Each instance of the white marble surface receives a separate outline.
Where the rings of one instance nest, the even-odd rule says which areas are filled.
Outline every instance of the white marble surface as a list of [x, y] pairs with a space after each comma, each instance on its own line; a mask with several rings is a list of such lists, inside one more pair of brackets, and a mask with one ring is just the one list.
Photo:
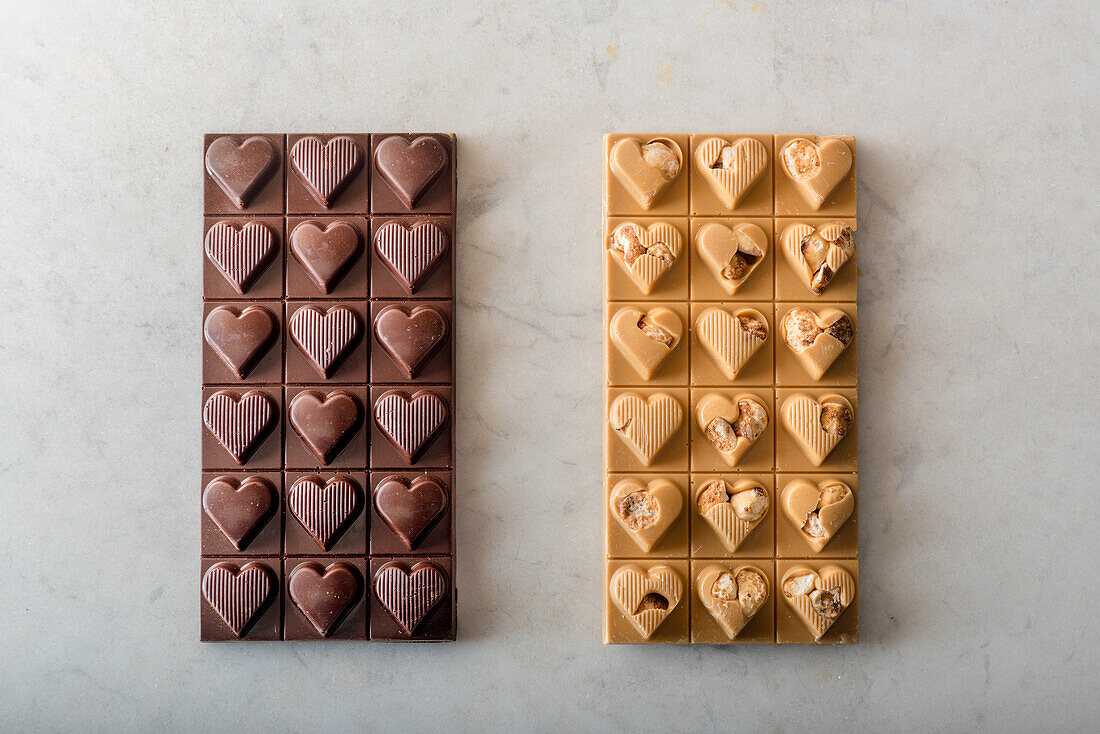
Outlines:
[[[1098, 347], [1097, 5], [1093, 3], [681, 3], [600, 2], [458, 3], [446, 11], [406, 2], [100, 3], [7, 3], [0, 31], [0, 193], [4, 205], [0, 273], [0, 729], [113, 731], [378, 729], [713, 730], [1093, 731], [1100, 717], [1095, 568], [1100, 393], [1094, 376]], [[607, 648], [601, 645], [600, 145], [603, 132], [626, 129], [848, 132], [859, 137], [860, 213], [862, 644], [848, 648]], [[406, 129], [454, 129], [460, 140], [459, 643], [443, 646], [334, 644], [204, 645], [197, 643], [201, 136], [206, 131]]]

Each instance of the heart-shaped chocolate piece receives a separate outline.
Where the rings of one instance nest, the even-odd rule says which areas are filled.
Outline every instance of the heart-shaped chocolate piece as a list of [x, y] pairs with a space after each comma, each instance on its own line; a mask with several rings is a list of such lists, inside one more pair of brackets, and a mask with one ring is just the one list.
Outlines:
[[430, 273], [442, 260], [448, 244], [447, 234], [442, 228], [432, 222], [417, 222], [410, 228], [397, 221], [390, 221], [378, 228], [374, 238], [376, 250], [381, 260], [410, 294], [415, 292]]
[[292, 427], [309, 449], [321, 463], [326, 465], [331, 463], [355, 433], [362, 421], [363, 409], [358, 398], [349, 392], [336, 390], [326, 394], [315, 390], [307, 390], [296, 394], [290, 403], [289, 420]]
[[204, 245], [206, 255], [239, 295], [245, 295], [264, 271], [276, 258], [277, 254], [273, 230], [262, 222], [250, 221], [242, 225], [227, 221], [219, 221], [209, 228], [205, 236]]
[[627, 564], [616, 570], [610, 581], [610, 592], [613, 602], [644, 639], [649, 639], [657, 629], [680, 603], [683, 591], [683, 582], [675, 570], [665, 565], [657, 565], [646, 571], [634, 564]]
[[675, 263], [682, 249], [682, 239], [678, 230], [669, 223], [659, 222], [644, 226], [635, 222], [626, 222], [617, 226], [610, 235], [608, 248], [613, 258], [643, 293], [648, 295], [659, 280]]
[[262, 477], [250, 476], [242, 480], [227, 476], [219, 476], [209, 482], [203, 490], [202, 505], [206, 514], [238, 551], [245, 550], [273, 513], [275, 491], [269, 482]]
[[760, 524], [770, 509], [770, 499], [767, 492], [759, 482], [744, 479], [733, 483], [720, 479], [712, 479], [701, 484], [696, 491], [695, 498], [697, 511], [716, 534], [727, 551], [734, 553], [752, 531]]
[[767, 576], [760, 568], [748, 565], [735, 567], [713, 564], [703, 568], [696, 578], [696, 592], [703, 605], [730, 639], [735, 639], [767, 601], [769, 594]]
[[855, 244], [853, 236], [853, 226], [838, 221], [819, 225], [797, 222], [786, 227], [780, 237], [781, 249], [786, 260], [814, 295], [822, 295], [839, 270], [855, 254]]
[[323, 310], [315, 306], [309, 305], [298, 308], [291, 316], [288, 323], [288, 330], [293, 341], [306, 356], [321, 376], [327, 379], [360, 339], [361, 333], [360, 319], [356, 312], [346, 306], [339, 305]]
[[278, 338], [278, 324], [276, 318], [267, 308], [260, 306], [250, 306], [241, 310], [231, 306], [219, 306], [209, 313], [204, 322], [204, 338], [227, 367], [240, 379], [244, 380]]
[[808, 566], [794, 566], [787, 571], [780, 584], [784, 598], [814, 637], [814, 641], [819, 641], [855, 598], [856, 590], [855, 581], [845, 569], [835, 565], [824, 565], [817, 572]]
[[374, 575], [374, 590], [379, 601], [395, 620], [404, 633], [411, 636], [432, 609], [446, 597], [448, 585], [446, 575], [440, 567], [430, 562], [417, 562], [409, 569], [403, 562], [394, 561], [384, 564]]
[[440, 433], [448, 421], [449, 413], [447, 402], [438, 394], [430, 390], [419, 390], [410, 395], [400, 390], [391, 390], [380, 396], [374, 406], [374, 418], [380, 430], [398, 451], [407, 463], [412, 464], [418, 461], [429, 443]]
[[291, 572], [287, 586], [288, 596], [321, 636], [327, 637], [360, 597], [361, 583], [359, 572], [350, 564], [338, 561], [325, 567], [316, 562], [301, 563]]
[[609, 151], [608, 160], [612, 173], [620, 184], [643, 209], [650, 210], [662, 194], [681, 172], [683, 157], [681, 149], [675, 141], [667, 138], [655, 138], [643, 144], [638, 138], [626, 137], [616, 142]]
[[695, 329], [698, 340], [712, 360], [729, 380], [735, 380], [745, 365], [757, 352], [766, 341], [769, 333], [767, 318], [757, 310], [750, 308], [739, 308], [734, 312], [718, 307], [711, 307], [704, 310], [696, 320]]
[[385, 351], [410, 379], [414, 379], [446, 341], [448, 333], [447, 317], [436, 307], [429, 305], [418, 306], [410, 310], [400, 305], [390, 305], [380, 311], [374, 319], [374, 333], [379, 343]]
[[701, 142], [695, 153], [695, 164], [703, 179], [722, 204], [728, 209], [734, 209], [743, 197], [755, 184], [767, 167], [768, 159], [767, 148], [756, 138], [740, 138], [734, 144], [722, 138], [713, 137]]
[[448, 157], [446, 147], [435, 138], [428, 136], [417, 137], [410, 142], [400, 135], [392, 135], [384, 139], [375, 146], [375, 159], [378, 172], [382, 178], [409, 209], [413, 209], [420, 198], [447, 167]]
[[819, 210], [831, 194], [847, 177], [852, 165], [853, 159], [851, 150], [845, 142], [837, 138], [815, 138], [817, 142], [807, 138], [796, 138], [787, 142], [778, 153], [781, 171], [791, 180], [801, 196], [815, 211]]
[[406, 476], [392, 475], [382, 480], [374, 491], [374, 509], [385, 523], [409, 550], [413, 550], [444, 513], [449, 503], [447, 490], [436, 478], [428, 476], [418, 476], [410, 482]]
[[666, 534], [682, 511], [683, 497], [680, 489], [668, 479], [658, 478], [645, 483], [633, 478], [627, 478], [618, 482], [612, 489], [609, 496], [610, 511], [616, 520], [644, 552], [649, 553], [660, 539]]
[[757, 441], [766, 429], [769, 422], [769, 416], [763, 400], [754, 394], [738, 394], [732, 400], [725, 395], [711, 392], [704, 395], [696, 405], [696, 418], [700, 429], [725, 463], [731, 466], [737, 466], [741, 459]]
[[252, 624], [275, 597], [274, 575], [268, 566], [259, 562], [249, 562], [240, 567], [226, 561], [210, 566], [204, 574], [201, 583], [202, 595], [220, 617], [238, 638], [244, 636]]
[[820, 380], [829, 368], [854, 339], [854, 324], [846, 313], [836, 308], [823, 308], [817, 313], [805, 307], [797, 306], [790, 309], [783, 317], [780, 323], [781, 334], [784, 342], [807, 373], [815, 380]]
[[804, 479], [796, 479], [787, 484], [781, 495], [781, 506], [787, 518], [814, 551], [820, 553], [850, 517], [855, 507], [855, 496], [848, 485], [836, 479], [826, 480], [816, 484]]
[[252, 390], [240, 395], [234, 391], [220, 390], [209, 396], [203, 408], [203, 421], [206, 426], [238, 464], [245, 464], [276, 424], [276, 406], [272, 398], [262, 391]]
[[290, 151], [292, 168], [307, 190], [320, 205], [327, 209], [331, 207], [363, 166], [363, 153], [361, 147], [354, 139], [338, 135], [325, 142], [315, 137], [304, 137], [295, 142]]
[[825, 395], [819, 400], [804, 394], [793, 394], [784, 401], [781, 412], [784, 425], [800, 448], [814, 466], [821, 466], [835, 447], [850, 431], [855, 423], [855, 412], [849, 401], [841, 395]]
[[730, 295], [735, 295], [759, 265], [767, 253], [768, 239], [763, 229], [753, 223], [741, 223], [731, 227], [715, 222], [708, 222], [699, 228], [695, 236], [695, 245], [698, 255], [721, 288]]
[[295, 226], [289, 237], [290, 251], [322, 293], [330, 294], [355, 263], [362, 249], [358, 230], [346, 221], [332, 222], [322, 227], [320, 222], [306, 221]]
[[231, 137], [223, 136], [212, 141], [205, 154], [205, 165], [210, 176], [239, 209], [245, 209], [272, 177], [278, 167], [278, 154], [273, 145], [265, 138], [256, 136], [246, 139], [239, 146]]
[[657, 307], [644, 312], [634, 307], [624, 307], [613, 315], [609, 328], [611, 341], [643, 379], [650, 380], [658, 368], [675, 350], [681, 339], [683, 327], [680, 317], [672, 310], [662, 307]]
[[361, 504], [361, 491], [355, 481], [345, 476], [332, 477], [322, 486], [322, 477], [306, 476], [295, 481], [287, 494], [287, 508], [323, 551], [329, 551], [358, 514]]
[[649, 466], [668, 440], [679, 430], [683, 419], [683, 409], [676, 398], [666, 393], [657, 393], [645, 398], [636, 393], [628, 392], [617, 397], [610, 406], [608, 418], [611, 427], [644, 466]]

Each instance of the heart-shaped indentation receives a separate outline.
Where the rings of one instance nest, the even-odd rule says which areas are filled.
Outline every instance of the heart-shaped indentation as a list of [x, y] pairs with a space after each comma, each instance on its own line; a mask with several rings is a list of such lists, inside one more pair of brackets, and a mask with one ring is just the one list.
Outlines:
[[408, 208], [413, 209], [420, 198], [447, 167], [448, 155], [445, 146], [435, 138], [427, 136], [418, 137], [410, 142], [403, 137], [395, 135], [384, 139], [375, 147], [375, 159], [378, 171], [381, 177]]
[[291, 573], [287, 585], [288, 596], [321, 636], [327, 637], [338, 625], [340, 621], [354, 605], [360, 596], [361, 583], [359, 572], [351, 565], [345, 562], [335, 562], [325, 567], [315, 561], [299, 564]]
[[242, 310], [231, 306], [219, 306], [209, 313], [204, 322], [204, 338], [221, 360], [239, 378], [244, 380], [277, 339], [277, 320], [267, 308], [260, 306], [250, 306]]
[[331, 463], [355, 433], [362, 421], [363, 409], [358, 399], [351, 393], [341, 390], [332, 391], [326, 394], [315, 390], [306, 390], [294, 396], [290, 403], [289, 420], [292, 427], [313, 454], [325, 465]]
[[675, 570], [668, 566], [658, 565], [645, 571], [633, 563], [621, 567], [614, 572], [610, 581], [610, 592], [613, 602], [644, 639], [649, 639], [682, 600], [683, 582]]
[[768, 159], [767, 148], [756, 138], [740, 138], [734, 144], [722, 138], [713, 137], [706, 140], [696, 149], [695, 164], [703, 179], [722, 204], [728, 209], [734, 209], [745, 194], [753, 187], [767, 167]]
[[798, 479], [787, 484], [781, 495], [781, 506], [787, 518], [814, 551], [820, 553], [849, 518], [855, 508], [855, 496], [848, 485], [832, 478], [816, 484], [804, 479]]
[[855, 412], [849, 401], [840, 395], [825, 395], [819, 400], [804, 394], [793, 394], [784, 401], [781, 412], [784, 425], [804, 453], [814, 466], [820, 466], [840, 441], [851, 431], [855, 423]]
[[410, 310], [398, 304], [384, 307], [377, 315], [374, 322], [374, 332], [379, 343], [394, 362], [411, 379], [415, 378], [446, 341], [448, 333], [448, 322], [443, 312], [431, 305], [418, 306]]
[[816, 642], [820, 640], [855, 598], [856, 590], [855, 581], [845, 569], [834, 565], [825, 565], [816, 572], [808, 566], [795, 566], [788, 570], [780, 583], [784, 599], [813, 635]]
[[814, 295], [822, 295], [839, 270], [856, 253], [852, 226], [842, 222], [832, 222], [818, 226], [799, 221], [786, 227], [780, 237], [782, 253], [787, 261]]
[[264, 223], [255, 221], [246, 222], [243, 226], [227, 221], [218, 221], [206, 232], [204, 244], [206, 255], [239, 295], [245, 295], [268, 266], [275, 260], [277, 255], [273, 230]]
[[699, 401], [696, 407], [696, 420], [706, 438], [728, 466], [736, 466], [740, 460], [758, 440], [768, 426], [769, 416], [763, 400], [753, 394], [739, 394], [732, 400], [720, 393], [707, 393]]
[[227, 476], [219, 476], [208, 483], [203, 491], [202, 504], [206, 514], [238, 551], [245, 550], [273, 513], [275, 491], [271, 484], [262, 477], [251, 476], [241, 480]]
[[768, 238], [763, 229], [753, 223], [742, 223], [731, 227], [715, 222], [709, 222], [700, 227], [695, 236], [695, 245], [698, 255], [721, 288], [732, 297], [748, 279], [766, 255], [768, 247]]
[[359, 487], [352, 479], [342, 476], [332, 477], [322, 485], [322, 477], [308, 476], [296, 480], [287, 494], [287, 508], [323, 551], [329, 551], [358, 514], [361, 504]]
[[753, 480], [741, 480], [732, 484], [722, 479], [714, 479], [701, 484], [696, 491], [695, 500], [698, 513], [714, 531], [726, 549], [731, 553], [735, 552], [752, 531], [759, 525], [770, 509], [770, 500], [767, 492], [761, 484]]
[[449, 412], [447, 403], [441, 396], [430, 390], [418, 390], [410, 396], [403, 391], [391, 390], [379, 397], [374, 406], [374, 418], [379, 428], [408, 464], [418, 461], [431, 440], [442, 431], [448, 420]]
[[340, 305], [324, 310], [311, 305], [298, 308], [289, 319], [288, 328], [291, 337], [296, 345], [306, 356], [321, 376], [327, 379], [359, 340], [361, 332], [360, 319], [356, 312], [346, 306]]
[[816, 313], [808, 308], [797, 306], [792, 308], [785, 314], [780, 323], [781, 332], [784, 342], [804, 369], [815, 380], [820, 380], [829, 368], [854, 339], [854, 325], [851, 319], [845, 312], [835, 308], [824, 308]]
[[745, 308], [729, 311], [719, 307], [709, 307], [700, 313], [695, 325], [697, 337], [709, 356], [728, 380], [734, 380], [749, 361], [767, 340], [769, 331], [766, 317], [755, 309]]
[[290, 156], [292, 167], [306, 189], [320, 205], [327, 209], [331, 207], [363, 166], [363, 153], [361, 147], [354, 139], [338, 135], [325, 142], [315, 137], [302, 137], [291, 147]]
[[390, 221], [378, 228], [374, 238], [376, 250], [381, 260], [410, 294], [415, 292], [434, 268], [441, 262], [448, 246], [447, 232], [432, 222], [417, 222], [410, 228], [396, 221]]
[[394, 561], [383, 565], [374, 576], [374, 589], [379, 602], [392, 616], [405, 634], [412, 635], [431, 610], [446, 597], [448, 585], [446, 575], [440, 567], [430, 562], [418, 562], [408, 569], [403, 563]]
[[305, 221], [295, 227], [289, 237], [290, 251], [322, 293], [328, 294], [334, 289], [355, 263], [362, 249], [359, 231], [347, 222], [339, 221], [323, 226], [319, 222]]
[[380, 517], [409, 550], [413, 550], [444, 513], [449, 503], [447, 490], [436, 478], [428, 476], [419, 476], [412, 480], [402, 476], [393, 475], [381, 480], [374, 492], [374, 507]]
[[658, 368], [673, 352], [681, 340], [683, 327], [680, 317], [672, 309], [657, 307], [645, 312], [633, 307], [624, 307], [614, 314], [610, 322], [610, 340], [643, 379], [650, 380]]
[[749, 565], [732, 567], [713, 564], [703, 568], [696, 578], [696, 592], [703, 605], [730, 639], [735, 639], [766, 602], [770, 593], [766, 574], [759, 568]]
[[266, 565], [258, 562], [249, 562], [240, 567], [225, 561], [210, 566], [204, 574], [201, 583], [202, 595], [219, 616], [238, 638], [244, 636], [251, 625], [274, 598], [275, 587], [272, 572]]
[[667, 138], [655, 138], [643, 144], [638, 138], [627, 137], [621, 139], [612, 146], [608, 156], [608, 161], [613, 174], [620, 184], [643, 209], [650, 210], [660, 196], [681, 172], [683, 158], [681, 149], [675, 141]]
[[273, 145], [265, 138], [256, 136], [246, 139], [239, 146], [231, 137], [223, 136], [214, 140], [206, 150], [205, 165], [210, 176], [239, 209], [245, 209], [272, 177], [278, 167], [278, 154]]
[[666, 534], [682, 511], [683, 499], [680, 489], [672, 482], [663, 478], [654, 479], [645, 484], [634, 478], [620, 480], [612, 489], [609, 498], [611, 514], [644, 552], [649, 553], [660, 539]]
[[220, 390], [209, 396], [203, 408], [203, 421], [206, 426], [238, 464], [245, 464], [276, 424], [276, 404], [265, 392], [253, 390], [240, 395], [232, 391]]
[[613, 258], [627, 274], [641, 292], [648, 295], [662, 276], [677, 260], [683, 247], [680, 233], [673, 225], [663, 222], [652, 223], [647, 227], [634, 222], [626, 222], [617, 226], [609, 237], [608, 248]]
[[610, 425], [643, 465], [649, 466], [668, 440], [679, 430], [683, 419], [683, 409], [677, 399], [665, 393], [656, 393], [647, 399], [636, 393], [630, 392], [619, 396], [611, 404], [608, 417]]
[[853, 158], [851, 150], [844, 141], [836, 138], [819, 139], [818, 143], [806, 138], [796, 138], [787, 142], [779, 153], [780, 167], [793, 184], [800, 195], [816, 212], [833, 192], [847, 177], [852, 166]]

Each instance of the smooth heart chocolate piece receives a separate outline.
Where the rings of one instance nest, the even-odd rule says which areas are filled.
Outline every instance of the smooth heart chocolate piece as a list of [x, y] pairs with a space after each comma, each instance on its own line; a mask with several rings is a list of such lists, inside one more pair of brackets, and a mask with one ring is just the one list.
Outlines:
[[648, 295], [660, 279], [677, 261], [682, 249], [682, 238], [677, 228], [666, 222], [657, 222], [646, 226], [633, 222], [626, 222], [617, 226], [609, 237], [608, 248], [613, 258], [632, 280], [639, 290]]
[[719, 307], [711, 307], [704, 310], [696, 320], [695, 328], [698, 340], [712, 360], [729, 380], [735, 380], [748, 361], [757, 353], [768, 337], [767, 319], [759, 311], [749, 308], [741, 308], [731, 312]]
[[410, 379], [414, 379], [447, 340], [448, 330], [447, 318], [438, 308], [428, 305], [418, 306], [410, 310], [400, 305], [391, 305], [382, 309], [375, 318], [374, 331], [379, 344]]
[[448, 157], [446, 148], [436, 138], [425, 136], [416, 138], [410, 142], [401, 136], [393, 135], [382, 140], [375, 148], [375, 158], [378, 171], [382, 178], [409, 209], [413, 209], [417, 201], [447, 167]]
[[611, 405], [608, 416], [610, 425], [643, 465], [649, 466], [668, 440], [679, 430], [683, 419], [683, 409], [677, 399], [665, 393], [657, 393], [645, 398], [635, 392], [621, 394]]
[[288, 596], [319, 633], [326, 637], [337, 627], [339, 622], [354, 605], [361, 595], [361, 582], [359, 572], [347, 562], [335, 562], [325, 567], [315, 562], [307, 562], [297, 566], [290, 575], [287, 586]]
[[302, 351], [322, 377], [328, 378], [361, 338], [360, 320], [356, 312], [346, 306], [338, 305], [325, 310], [312, 305], [299, 307], [289, 319], [288, 330], [293, 341]]
[[266, 393], [255, 390], [240, 395], [229, 390], [220, 390], [209, 397], [203, 407], [203, 421], [206, 426], [238, 464], [244, 464], [276, 425], [276, 404]]
[[780, 584], [785, 600], [813, 635], [815, 641], [819, 641], [856, 597], [856, 582], [845, 569], [835, 565], [824, 565], [818, 572], [807, 566], [794, 566], [787, 571]]
[[[608, 161], [612, 172], [620, 184], [643, 209], [650, 210], [666, 189], [680, 174], [683, 158], [681, 149], [675, 141], [665, 138], [656, 138], [643, 144], [639, 139], [627, 137], [621, 139], [613, 145], [609, 153]], [[660, 155], [653, 155], [654, 147]]]
[[766, 602], [770, 594], [766, 573], [754, 566], [729, 567], [713, 564], [703, 568], [699, 573], [696, 582], [696, 592], [703, 605], [730, 639], [735, 639]]
[[695, 161], [697, 169], [708, 186], [723, 205], [728, 209], [734, 209], [746, 193], [753, 187], [767, 167], [768, 157], [767, 150], [763, 143], [754, 138], [740, 138], [734, 143], [717, 137], [704, 140], [696, 150]]
[[643, 379], [650, 380], [660, 366], [675, 350], [682, 337], [683, 325], [679, 316], [669, 308], [657, 307], [645, 312], [633, 307], [624, 307], [613, 315], [609, 325], [610, 340]]
[[405, 634], [411, 635], [433, 608], [445, 598], [448, 586], [446, 575], [440, 567], [430, 562], [415, 563], [409, 570], [402, 562], [391, 562], [382, 566], [374, 576], [374, 589], [379, 602], [392, 616]]
[[770, 500], [768, 493], [760, 483], [753, 480], [741, 480], [731, 484], [723, 479], [713, 479], [700, 484], [696, 491], [695, 498], [697, 512], [715, 533], [728, 552], [734, 553], [744, 541], [763, 520], [770, 508]]
[[270, 180], [278, 167], [278, 153], [269, 141], [262, 137], [250, 137], [238, 145], [231, 137], [223, 136], [214, 140], [206, 150], [205, 165], [210, 176], [239, 209], [247, 208], [256, 195]]
[[303, 137], [294, 144], [290, 152], [292, 168], [307, 190], [319, 204], [327, 209], [331, 207], [363, 166], [363, 153], [359, 144], [350, 137], [338, 136], [323, 142], [317, 137]]
[[669, 480], [662, 478], [655, 479], [645, 484], [634, 478], [620, 480], [612, 489], [609, 498], [610, 510], [616, 520], [644, 552], [649, 553], [660, 539], [666, 534], [680, 514], [683, 507], [683, 498], [681, 490]]
[[297, 479], [287, 494], [287, 506], [289, 511], [320, 547], [323, 551], [328, 551], [346, 530], [358, 513], [362, 503], [360, 499], [361, 491], [355, 481], [345, 476], [336, 476], [323, 483], [322, 477], [308, 476]]
[[[832, 451], [850, 430], [855, 421], [855, 414], [850, 402], [841, 395], [827, 395], [818, 400], [804, 394], [793, 394], [784, 401], [781, 412], [784, 425], [802, 451], [814, 466], [821, 466]], [[838, 424], [843, 430], [836, 430]]]
[[202, 503], [204, 511], [238, 551], [244, 550], [274, 512], [275, 505], [275, 490], [269, 482], [261, 477], [252, 476], [240, 481], [234, 477], [219, 476], [208, 483], [203, 492]]
[[852, 234], [853, 227], [843, 222], [838, 221], [819, 225], [797, 222], [786, 227], [780, 237], [781, 249], [786, 260], [814, 295], [821, 295], [827, 288], [840, 269], [855, 253], [855, 242]]
[[219, 306], [209, 313], [204, 322], [204, 338], [218, 356], [238, 378], [244, 379], [264, 356], [278, 337], [278, 324], [275, 317], [267, 308], [260, 306], [250, 306], [241, 310], [231, 306]]
[[708, 222], [699, 228], [695, 236], [695, 247], [699, 256], [721, 288], [730, 295], [735, 295], [764, 259], [768, 249], [768, 237], [761, 227], [751, 223], [742, 223], [731, 227], [715, 222]]
[[378, 228], [375, 234], [375, 247], [381, 260], [410, 294], [415, 292], [434, 268], [441, 262], [448, 245], [447, 233], [432, 222], [417, 222], [410, 228], [396, 221], [391, 221]]
[[262, 222], [250, 221], [242, 226], [228, 221], [218, 221], [205, 234], [204, 248], [207, 256], [239, 295], [245, 295], [264, 271], [276, 259], [277, 253], [273, 230]]
[[430, 390], [420, 390], [410, 395], [400, 390], [391, 390], [380, 396], [374, 406], [374, 418], [379, 428], [408, 464], [413, 464], [418, 460], [427, 446], [442, 430], [448, 421], [449, 411], [446, 400]]
[[362, 249], [361, 241], [358, 230], [347, 222], [339, 221], [330, 223], [323, 227], [317, 222], [308, 221], [298, 224], [289, 236], [290, 251], [322, 293], [328, 294], [334, 289], [355, 263]]
[[779, 153], [780, 168], [793, 183], [800, 195], [816, 212], [847, 177], [853, 162], [852, 151], [844, 141], [837, 138], [817, 138], [818, 143], [806, 138], [796, 138], [787, 142]]
[[447, 491], [437, 479], [429, 476], [418, 476], [410, 482], [406, 477], [393, 475], [381, 480], [374, 492], [374, 507], [380, 517], [409, 550], [414, 549], [445, 511], [449, 503]]
[[629, 564], [616, 569], [610, 581], [610, 592], [613, 602], [644, 639], [649, 639], [682, 600], [683, 583], [679, 575], [670, 566], [658, 565], [646, 571], [634, 564]]
[[835, 361], [854, 339], [854, 325], [851, 319], [845, 312], [835, 308], [823, 308], [818, 312], [796, 305], [783, 316], [780, 326], [784, 343], [793, 353], [798, 362], [814, 380], [820, 380]]
[[814, 551], [820, 553], [854, 512], [856, 498], [848, 485], [838, 480], [827, 480], [817, 484], [803, 479], [797, 479], [789, 483], [783, 490], [781, 497], [781, 506], [787, 518]]
[[294, 396], [290, 403], [289, 420], [292, 427], [306, 445], [322, 464], [330, 464], [355, 433], [362, 421], [363, 409], [358, 399], [351, 393], [341, 390], [336, 390], [326, 394], [315, 390], [306, 390]]
[[726, 464], [736, 466], [762, 435], [770, 420], [763, 400], [754, 394], [740, 394], [731, 399], [723, 394], [711, 392], [702, 396], [696, 406], [696, 417], [699, 428]]
[[257, 562], [249, 562], [240, 567], [230, 563], [222, 562], [210, 566], [204, 574], [201, 585], [202, 595], [220, 617], [237, 637], [243, 637], [251, 625], [275, 597], [275, 582], [271, 570], [264, 564]]

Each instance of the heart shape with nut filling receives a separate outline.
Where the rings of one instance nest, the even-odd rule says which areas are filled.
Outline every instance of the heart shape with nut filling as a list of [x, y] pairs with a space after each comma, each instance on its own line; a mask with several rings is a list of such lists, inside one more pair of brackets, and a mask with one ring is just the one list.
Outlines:
[[756, 138], [741, 138], [732, 144], [725, 139], [715, 137], [705, 140], [695, 151], [695, 164], [703, 179], [715, 195], [727, 209], [734, 209], [742, 198], [755, 184], [767, 167], [768, 155], [765, 146]]
[[655, 479], [645, 484], [634, 478], [620, 480], [612, 489], [609, 498], [610, 509], [613, 516], [641, 549], [647, 554], [668, 531], [682, 511], [683, 499], [681, 492], [671, 481], [663, 478]]
[[695, 323], [695, 332], [700, 343], [728, 380], [735, 380], [743, 367], [757, 352], [766, 341], [768, 336], [767, 320], [758, 310], [743, 307], [734, 313], [719, 307], [710, 307], [701, 312]]
[[317, 137], [302, 137], [292, 147], [290, 153], [292, 168], [306, 189], [317, 202], [326, 209], [332, 206], [363, 166], [363, 153], [361, 147], [353, 138], [338, 136], [323, 142]]
[[706, 393], [696, 405], [696, 421], [707, 439], [728, 466], [735, 466], [757, 441], [767, 428], [769, 417], [763, 400], [753, 394], [738, 394], [732, 401], [724, 395], [717, 393]]
[[360, 490], [353, 480], [344, 476], [332, 477], [322, 485], [322, 478], [317, 476], [308, 476], [297, 479], [287, 493], [287, 508], [293, 516], [309, 534], [322, 550], [329, 551], [358, 513], [360, 506]]
[[668, 440], [679, 430], [683, 419], [683, 410], [677, 399], [665, 393], [657, 393], [646, 399], [635, 392], [621, 394], [611, 404], [608, 417], [611, 427], [631, 450], [643, 465], [649, 466]]
[[783, 490], [781, 496], [781, 506], [786, 517], [814, 551], [820, 553], [850, 517], [855, 507], [855, 497], [848, 485], [838, 480], [826, 480], [817, 484], [803, 479], [791, 481]]
[[816, 572], [808, 566], [795, 566], [788, 570], [780, 584], [785, 601], [794, 611], [814, 637], [815, 641], [820, 640], [851, 603], [856, 593], [855, 581], [845, 569], [834, 565], [825, 565]]
[[262, 306], [250, 306], [240, 310], [231, 306], [219, 306], [209, 313], [204, 322], [204, 338], [225, 365], [240, 379], [244, 379], [262, 358], [277, 339], [277, 322], [272, 313]]
[[835, 308], [825, 308], [816, 313], [806, 307], [794, 307], [785, 314], [781, 322], [781, 332], [784, 342], [807, 373], [815, 380], [820, 380], [834, 362], [851, 343], [854, 337], [854, 326], [850, 318], [845, 312]]
[[245, 295], [277, 257], [273, 230], [262, 222], [250, 221], [241, 226], [228, 221], [218, 221], [207, 231], [204, 240], [204, 249], [208, 258], [238, 294]]
[[614, 314], [610, 322], [610, 340], [643, 379], [650, 380], [660, 365], [673, 353], [681, 339], [683, 328], [679, 315], [667, 308], [659, 307], [644, 312], [634, 307], [624, 307]]
[[203, 510], [238, 551], [244, 550], [273, 513], [275, 491], [269, 482], [262, 477], [250, 476], [240, 481], [231, 476], [219, 476], [208, 483], [203, 492], [202, 499]]
[[731, 228], [716, 222], [709, 222], [700, 227], [695, 236], [695, 247], [698, 254], [721, 288], [732, 297], [748, 279], [764, 258], [768, 249], [768, 238], [763, 229], [753, 223], [740, 223]]
[[792, 224], [785, 228], [780, 237], [783, 256], [814, 295], [822, 295], [840, 268], [855, 254], [855, 243], [852, 235], [853, 227], [840, 221], [817, 226], [802, 222]]
[[827, 395], [818, 400], [804, 394], [793, 394], [784, 401], [781, 412], [784, 425], [809, 460], [816, 466], [821, 466], [835, 447], [848, 433], [855, 422], [855, 413], [849, 401], [840, 395]]
[[211, 565], [203, 575], [201, 586], [202, 595], [218, 615], [237, 637], [242, 637], [264, 609], [268, 606], [275, 596], [272, 573], [266, 565], [256, 562], [249, 562], [240, 567], [227, 562]]
[[683, 158], [681, 149], [675, 141], [665, 138], [655, 138], [643, 144], [636, 138], [629, 137], [621, 139], [612, 146], [608, 157], [611, 171], [621, 185], [643, 209], [650, 210], [665, 190], [680, 174]]
[[617, 568], [610, 581], [610, 592], [613, 602], [644, 639], [649, 639], [682, 600], [683, 583], [676, 571], [666, 565], [657, 565], [645, 571], [633, 563]]
[[697, 511], [716, 534], [729, 553], [734, 553], [752, 531], [760, 524], [770, 509], [770, 500], [767, 492], [761, 484], [752, 480], [740, 480], [732, 485], [721, 478], [702, 483], [696, 491], [695, 498]]
[[703, 605], [730, 639], [734, 639], [764, 605], [770, 593], [766, 574], [759, 568], [749, 565], [730, 567], [714, 564], [702, 568], [696, 580], [696, 592]]
[[681, 253], [682, 241], [680, 233], [673, 225], [662, 222], [653, 223], [647, 227], [634, 222], [626, 222], [617, 226], [610, 236], [608, 248], [613, 258], [643, 293], [648, 295], [659, 280], [675, 263]]
[[801, 196], [816, 212], [833, 192], [847, 177], [853, 162], [852, 151], [844, 141], [836, 138], [819, 139], [818, 144], [806, 138], [796, 138], [787, 142], [779, 154], [780, 166], [787, 177], [791, 180]]

